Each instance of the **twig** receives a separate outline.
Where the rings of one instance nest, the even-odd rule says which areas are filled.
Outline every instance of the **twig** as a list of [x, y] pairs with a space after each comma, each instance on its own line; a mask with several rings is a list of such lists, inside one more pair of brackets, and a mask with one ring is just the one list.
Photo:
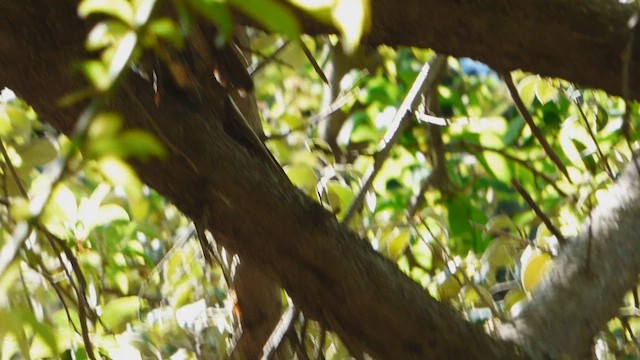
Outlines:
[[[86, 281], [83, 274], [76, 257], [66, 243], [56, 237], [46, 230], [43, 226], [39, 226], [40, 230], [45, 236], [56, 253], [63, 269], [69, 280], [71, 285], [75, 292], [78, 300], [78, 316], [80, 321], [81, 333], [87, 354], [90, 359], [95, 360], [95, 356], [91, 340], [87, 323], [87, 309], [90, 309], [86, 296]], [[64, 263], [59, 252], [56, 249], [55, 245], [61, 247], [67, 258], [75, 274], [79, 286], [75, 285], [73, 278], [67, 267]]]
[[533, 209], [536, 214], [543, 222], [547, 227], [552, 234], [555, 235], [560, 245], [565, 245], [567, 242], [566, 238], [562, 235], [560, 231], [555, 227], [547, 215], [546, 215], [516, 179], [512, 179], [511, 183], [519, 194], [522, 196], [529, 206]]
[[298, 44], [302, 49], [305, 55], [309, 61], [316, 72], [325, 84], [329, 85], [329, 82], [324, 72], [315, 59], [313, 55], [307, 46], [303, 41], [301, 38], [298, 40]]
[[507, 159], [517, 163], [521, 166], [530, 171], [534, 176], [539, 177], [546, 181], [550, 185], [551, 185], [558, 194], [562, 197], [567, 197], [566, 193], [560, 189], [553, 179], [552, 179], [547, 175], [537, 170], [529, 161], [522, 159], [510, 154], [505, 150], [487, 147], [479, 144], [476, 144], [465, 141], [458, 141], [448, 145], [448, 147], [454, 147], [459, 144], [462, 148], [476, 148], [477, 150], [497, 153]]
[[[480, 291], [477, 285], [473, 282], [471, 280], [463, 269], [459, 269], [464, 282], [463, 284], [456, 275], [456, 272], [452, 272], [453, 279], [456, 279], [461, 286], [468, 285], [477, 293], [479, 297], [490, 309], [494, 317], [503, 319], [496, 306], [495, 302], [491, 299], [487, 299], [484, 293]], [[442, 255], [447, 257], [447, 259], [441, 258], [444, 264], [454, 261], [452, 257], [442, 243], [437, 238], [431, 230], [423, 217], [419, 217], [421, 222], [430, 234], [434, 242], [440, 249]], [[412, 221], [411, 225], [418, 236], [426, 245], [431, 247], [430, 242], [426, 240], [418, 230], [414, 223]]]
[[501, 75], [506, 85], [518, 111], [530, 128], [532, 133], [543, 148], [545, 152], [563, 174], [565, 175], [569, 182], [572, 182], [567, 170], [565, 166], [551, 147], [540, 130], [535, 123], [533, 119], [522, 101], [514, 84], [510, 74], [506, 73]]
[[[72, 301], [74, 300], [71, 295], [63, 289], [57, 285], [53, 277], [42, 261], [41, 257], [34, 254], [32, 255], [40, 268], [38, 272], [50, 285], [56, 293], [63, 307], [66, 314], [67, 319], [76, 333], [81, 334], [80, 330], [77, 329], [77, 327], [70, 314], [69, 308], [65, 297]], [[75, 305], [77, 308], [77, 302]]]
[[[277, 58], [277, 55], [285, 49], [290, 43], [290, 41], [286, 41], [276, 49], [273, 53], [268, 56], [256, 51], [252, 49], [248, 49], [253, 53], [255, 53], [264, 58], [264, 60], [259, 63], [254, 67], [248, 69], [249, 75], [253, 76], [272, 61], [273, 61], [285, 66], [292, 67], [290, 64], [288, 64]], [[246, 48], [241, 47], [242, 51], [247, 50]]]
[[280, 345], [284, 337], [287, 333], [293, 324], [295, 319], [299, 313], [299, 311], [292, 303], [288, 308], [282, 315], [278, 323], [263, 347], [263, 353], [261, 359], [264, 360], [270, 360], [273, 356]]
[[578, 101], [574, 99], [574, 103], [578, 109], [584, 124], [590, 137], [595, 145], [598, 156], [602, 162], [604, 166], [606, 172], [610, 179], [614, 180], [614, 176], [613, 172], [610, 167], [607, 159], [603, 153], [593, 132], [591, 127], [588, 122], [586, 115]]
[[[442, 138], [442, 128], [433, 124], [427, 122], [426, 126], [429, 142], [429, 153], [431, 160], [432, 168], [432, 172], [423, 183], [417, 194], [412, 197], [409, 204], [409, 217], [412, 217], [422, 206], [425, 200], [423, 194], [429, 189], [432, 184], [442, 192], [448, 192], [451, 186], [451, 182], [446, 167], [446, 150]], [[438, 91], [430, 91], [425, 100], [426, 111], [438, 117], [443, 116], [439, 104], [439, 96]], [[442, 74], [437, 74], [439, 79]], [[443, 71], [444, 67], [439, 69]]]
[[355, 214], [359, 211], [363, 204], [366, 194], [371, 187], [376, 176], [389, 156], [393, 147], [400, 138], [402, 132], [412, 118], [413, 112], [417, 109], [422, 95], [433, 89], [439, 74], [442, 67], [446, 66], [447, 55], [437, 54], [429, 64], [425, 64], [421, 70], [404, 100], [393, 119], [387, 131], [379, 145], [380, 150], [374, 157], [374, 163], [367, 171], [364, 177], [364, 181], [359, 192], [348, 208], [342, 221], [343, 223], [348, 224]]
[[14, 179], [22, 196], [26, 199], [29, 197], [26, 190], [10, 159], [7, 152], [5, 147], [3, 141], [0, 141], [0, 151], [4, 159], [5, 163], [9, 169], [11, 175]]
[[307, 123], [278, 134], [273, 134], [266, 137], [266, 140], [273, 140], [287, 137], [291, 134], [296, 131], [302, 130], [310, 125], [314, 125], [326, 119], [326, 118], [342, 108], [344, 106], [356, 96], [357, 90], [353, 90], [346, 93], [338, 98], [325, 110], [317, 114], [312, 116], [308, 119]]

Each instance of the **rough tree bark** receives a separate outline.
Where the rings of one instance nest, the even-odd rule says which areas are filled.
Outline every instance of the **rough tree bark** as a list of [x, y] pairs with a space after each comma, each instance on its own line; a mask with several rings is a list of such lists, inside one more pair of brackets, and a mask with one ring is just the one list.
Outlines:
[[[112, 101], [113, 108], [125, 115], [127, 126], [147, 129], [164, 141], [172, 154], [166, 161], [135, 164], [142, 178], [192, 218], [201, 219], [208, 212], [207, 224], [220, 243], [241, 255], [248, 264], [258, 268], [281, 285], [307, 315], [325, 322], [355, 349], [362, 349], [379, 359], [457, 358], [474, 359], [498, 358], [513, 359], [523, 355], [510, 344], [491, 338], [459, 317], [454, 311], [430, 298], [426, 292], [363, 241], [339, 224], [334, 217], [294, 188], [277, 168], [256, 158], [226, 133], [220, 121], [225, 117], [223, 95], [214, 89], [205, 92], [203, 104], [192, 104], [167, 95], [157, 107], [149, 84], [131, 75]], [[628, 42], [626, 24], [636, 8], [607, 1], [578, 4], [572, 1], [524, 1], [373, 0], [373, 33], [365, 40], [372, 44], [415, 45], [483, 60], [498, 70], [521, 68], [605, 89], [614, 94], [622, 94], [623, 54]], [[638, 270], [634, 246], [640, 239], [633, 226], [638, 213], [637, 191], [618, 198], [614, 211], [600, 210], [594, 213], [592, 233], [603, 237], [599, 244], [585, 235], [572, 242], [515, 327], [517, 332], [504, 331], [505, 337], [521, 345], [532, 357], [557, 356], [561, 351], [577, 357], [587, 349], [596, 330], [615, 313], [615, 306], [624, 289], [633, 285]], [[0, 1], [0, 85], [11, 87], [35, 106], [43, 118], [62, 131], [70, 131], [80, 108], [59, 108], [57, 100], [84, 85], [81, 78], [69, 65], [89, 56], [81, 49], [87, 28], [75, 15], [76, 0], [45, 2], [34, 0], [8, 2]], [[587, 276], [569, 254], [582, 252], [589, 242], [594, 249]], [[582, 317], [569, 312], [545, 312], [538, 309], [575, 300]], [[629, 73], [636, 74], [640, 48], [634, 44]], [[332, 30], [308, 20], [303, 23], [309, 33]], [[637, 189], [637, 174], [630, 170], [625, 183]], [[640, 84], [634, 75], [630, 88], [634, 98], [640, 94]], [[620, 274], [630, 274], [614, 283], [607, 282]], [[554, 327], [563, 331], [553, 333], [556, 338], [544, 332]], [[566, 338], [580, 332], [574, 341]], [[582, 286], [592, 283], [597, 285], [586, 289]], [[584, 315], [591, 315], [586, 327]]]

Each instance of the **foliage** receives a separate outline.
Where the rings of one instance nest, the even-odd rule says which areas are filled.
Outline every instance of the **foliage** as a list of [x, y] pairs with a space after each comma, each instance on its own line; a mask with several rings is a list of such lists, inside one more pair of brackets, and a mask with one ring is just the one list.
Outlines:
[[[230, 40], [233, 11], [240, 11], [277, 36], [251, 31], [257, 96], [270, 148], [293, 182], [342, 220], [361, 188], [363, 176], [373, 166], [380, 142], [422, 66], [435, 56], [430, 50], [380, 48], [381, 64], [372, 71], [350, 71], [342, 81], [341, 110], [348, 115], [337, 140], [342, 148], [356, 153], [347, 163], [337, 160], [316, 131], [326, 109], [322, 108], [323, 81], [305, 54], [305, 46], [321, 64], [327, 62], [329, 48], [342, 41], [352, 51], [369, 27], [368, 1], [332, 1], [313, 9], [316, 16], [339, 27], [343, 39], [302, 37], [301, 43], [283, 45], [283, 38], [296, 38], [300, 28], [294, 15], [276, 1], [175, 1], [178, 19], [151, 15], [155, 0], [115, 1], [85, 0], [78, 5], [80, 16], [101, 15], [101, 19], [88, 36], [86, 47], [99, 55], [80, 66], [92, 87], [66, 99], [70, 101], [92, 97], [85, 122], [71, 138], [53, 132], [24, 101], [5, 95], [0, 105], [1, 174], [0, 249], [0, 318], [0, 353], [3, 358], [87, 358], [87, 348], [93, 345], [98, 354], [113, 358], [223, 357], [233, 346], [235, 332], [234, 303], [225, 278], [232, 259], [220, 249], [219, 266], [205, 267], [191, 222], [137, 178], [126, 159], [166, 156], [166, 151], [154, 137], [135, 129], [122, 130], [120, 115], [106, 111], [106, 100], [130, 65], [141, 61], [144, 49], [161, 55], [165, 47], [184, 47], [187, 25], [198, 15], [216, 24], [221, 34], [217, 44]], [[348, 224], [436, 298], [460, 311], [469, 321], [485, 325], [489, 332], [496, 321], [516, 316], [552, 262], [562, 242], [552, 230], [556, 227], [565, 238], [575, 235], [593, 207], [606, 196], [606, 189], [637, 147], [635, 135], [622, 136], [626, 120], [637, 128], [637, 107], [626, 109], [624, 101], [562, 81], [517, 72], [513, 74], [521, 100], [554, 153], [566, 167], [566, 174], [554, 163], [516, 107], [500, 76], [487, 69], [464, 66], [468, 62], [451, 58], [437, 89], [437, 106], [425, 101], [381, 168], [366, 196], [365, 206]], [[630, 356], [635, 353], [632, 340], [640, 325], [633, 315], [639, 306], [637, 290], [629, 294], [622, 316], [612, 320], [596, 342], [602, 356]], [[347, 352], [332, 333], [323, 344], [324, 331], [318, 324], [302, 322], [296, 328], [310, 346], [321, 344], [326, 358], [345, 358]], [[345, 20], [341, 5], [360, 9], [360, 20], [354, 27]], [[550, 229], [524, 199], [527, 194], [554, 227]], [[6, 256], [19, 245], [16, 258]], [[295, 1], [309, 11], [309, 2]]]

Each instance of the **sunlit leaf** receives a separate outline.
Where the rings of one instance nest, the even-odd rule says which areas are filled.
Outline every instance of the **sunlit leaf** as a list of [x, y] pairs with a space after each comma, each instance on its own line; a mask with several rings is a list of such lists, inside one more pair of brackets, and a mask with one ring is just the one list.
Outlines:
[[128, 214], [125, 209], [120, 206], [116, 204], [106, 204], [101, 206], [98, 210], [98, 221], [93, 225], [100, 226], [112, 223], [116, 221], [129, 221], [130, 219]]
[[317, 177], [312, 167], [306, 164], [298, 164], [294, 165], [289, 165], [283, 168], [287, 175], [294, 185], [299, 187], [307, 191], [314, 190], [318, 181]]
[[281, 33], [292, 38], [296, 36], [300, 33], [300, 26], [296, 18], [290, 10], [277, 2], [272, 0], [254, 0], [250, 1], [240, 0], [227, 0], [227, 3], [249, 16], [265, 27], [268, 31]]
[[109, 82], [112, 83], [124, 70], [130, 61], [137, 43], [137, 34], [133, 31], [127, 31], [119, 40], [112, 58], [111, 59], [108, 69]]
[[75, 226], [78, 218], [78, 208], [75, 195], [65, 184], [58, 184], [52, 194], [50, 200], [47, 204], [41, 217], [41, 221], [48, 230], [60, 238], [67, 238]]
[[535, 84], [535, 93], [537, 97], [541, 104], [545, 104], [550, 101], [556, 98], [558, 93], [558, 89], [552, 85], [545, 79], [539, 79]]
[[179, 28], [173, 20], [169, 18], [161, 18], [153, 21], [149, 24], [148, 29], [149, 33], [159, 37], [168, 41], [177, 48], [182, 48], [184, 45], [184, 37], [181, 32]]
[[82, 0], [78, 7], [78, 14], [82, 17], [87, 17], [93, 14], [104, 14], [112, 16], [129, 25], [134, 25], [134, 10], [129, 1], [123, 0]]
[[158, 141], [156, 137], [145, 131], [141, 130], [128, 130], [121, 135], [117, 140], [121, 152], [126, 156], [133, 156], [145, 160], [154, 157], [164, 158], [167, 154], [163, 145]]
[[53, 357], [59, 353], [58, 342], [54, 329], [49, 325], [38, 320], [33, 313], [24, 311], [19, 313], [19, 315], [22, 321], [30, 326], [35, 334], [30, 350], [30, 354], [35, 358]]
[[385, 246], [386, 252], [390, 259], [396, 260], [402, 255], [409, 243], [410, 237], [411, 235], [409, 230], [396, 228], [394, 230], [387, 234], [385, 239], [381, 239]]
[[122, 329], [125, 323], [136, 318], [142, 304], [140, 298], [137, 296], [130, 296], [113, 299], [102, 307], [102, 313], [100, 318], [107, 328], [118, 331], [118, 329]]
[[544, 275], [550, 268], [553, 261], [551, 255], [542, 252], [530, 246], [528, 246], [523, 253], [521, 257], [521, 282], [524, 289], [529, 292], [533, 291]]
[[360, 40], [364, 34], [369, 29], [371, 25], [369, 0], [337, 0], [332, 10], [333, 21], [340, 31], [343, 37], [343, 43], [346, 53], [352, 53], [359, 46]]
[[354, 199], [355, 195], [352, 189], [345, 185], [334, 181], [330, 181], [327, 185], [327, 190], [330, 204], [332, 208], [340, 219], [346, 212], [351, 203]]
[[16, 149], [22, 158], [22, 166], [30, 168], [43, 165], [55, 159], [57, 155], [57, 150], [51, 141], [45, 138], [39, 138], [41, 139], [36, 139]]
[[485, 288], [477, 286], [465, 285], [461, 291], [462, 297], [465, 304], [470, 307], [484, 307], [492, 305], [492, 298], [489, 292]]
[[121, 117], [114, 113], [102, 113], [96, 116], [95, 116], [90, 125], [87, 133], [89, 142], [93, 141], [97, 141], [114, 137], [119, 132], [122, 127], [123, 122]]
[[95, 60], [84, 61], [80, 66], [82, 71], [85, 75], [89, 81], [97, 90], [101, 91], [105, 91], [111, 86], [112, 80], [107, 69], [102, 62]]
[[491, 152], [484, 153], [484, 157], [489, 166], [490, 170], [497, 179], [505, 183], [510, 183], [512, 176], [512, 172], [508, 162], [502, 155]]
[[122, 294], [128, 294], [129, 292], [129, 278], [126, 271], [116, 271], [114, 275], [113, 273], [113, 278], [116, 285]]
[[524, 78], [519, 81], [517, 87], [520, 97], [522, 101], [526, 107], [530, 107], [534, 100], [536, 95], [536, 85], [540, 78], [539, 76], [535, 75], [531, 75]]
[[31, 122], [27, 113], [24, 109], [10, 104], [0, 104], [0, 136], [4, 137], [7, 136], [25, 136], [31, 132]]
[[102, 172], [112, 184], [123, 187], [126, 193], [133, 218], [137, 220], [144, 218], [148, 211], [149, 205], [143, 194], [141, 182], [132, 168], [122, 160], [116, 157], [107, 156], [99, 160], [99, 167]]
[[449, 271], [443, 271], [437, 274], [435, 278], [437, 285], [437, 289], [440, 301], [447, 301], [456, 297], [457, 297], [462, 287], [463, 282], [463, 278], [461, 274], [457, 272], [456, 276], [452, 275]]
[[128, 31], [129, 28], [121, 22], [112, 20], [106, 20], [95, 25], [88, 35], [85, 44], [85, 48], [89, 51], [94, 51], [102, 49], [113, 44]]

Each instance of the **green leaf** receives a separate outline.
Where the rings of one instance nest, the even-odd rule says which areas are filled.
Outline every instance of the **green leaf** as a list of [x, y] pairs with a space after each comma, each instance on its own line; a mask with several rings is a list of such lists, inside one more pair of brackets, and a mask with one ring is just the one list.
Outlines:
[[122, 119], [118, 114], [114, 113], [100, 113], [94, 117], [88, 130], [88, 142], [104, 139], [112, 138], [119, 133], [123, 123]]
[[179, 28], [173, 20], [169, 18], [161, 18], [153, 21], [149, 24], [148, 29], [149, 33], [159, 37], [166, 40], [170, 43], [175, 47], [179, 49], [184, 46], [184, 38]]
[[45, 138], [39, 138], [41, 139], [36, 139], [16, 149], [22, 159], [22, 167], [31, 168], [43, 165], [52, 161], [57, 157], [57, 150], [51, 141]]
[[108, 90], [111, 85], [112, 80], [108, 73], [107, 69], [101, 61], [95, 60], [90, 60], [83, 62], [80, 66], [81, 70], [96, 90], [103, 92]]
[[285, 172], [294, 185], [303, 189], [308, 193], [313, 192], [318, 182], [318, 180], [313, 167], [306, 164], [288, 165], [284, 167]]
[[81, 17], [85, 18], [93, 14], [105, 14], [114, 17], [131, 26], [134, 26], [134, 11], [130, 2], [125, 0], [83, 0], [78, 7], [78, 13]]
[[371, 13], [369, 0], [338, 0], [332, 10], [333, 23], [340, 31], [343, 38], [342, 42], [346, 53], [353, 53], [358, 46], [363, 35], [371, 26], [370, 11]]
[[231, 38], [233, 30], [232, 16], [227, 6], [219, 1], [213, 0], [189, 0], [190, 5], [199, 13], [216, 25], [221, 34], [221, 36], [217, 39], [213, 39], [217, 45], [221, 45], [225, 40]]
[[134, 0], [133, 4], [135, 7], [135, 25], [139, 27], [145, 25], [149, 20], [151, 16], [153, 10], [158, 0]]
[[602, 131], [606, 126], [607, 125], [609, 120], [609, 116], [607, 111], [602, 105], [598, 104], [597, 106], [596, 123], [596, 128], [598, 132]]
[[538, 80], [539, 82], [540, 77], [536, 75], [530, 75], [520, 80], [517, 86], [520, 97], [522, 101], [527, 108], [531, 106], [536, 96], [536, 85]]
[[493, 152], [485, 152], [484, 157], [492, 174], [499, 180], [504, 183], [510, 183], [512, 177], [512, 173], [511, 168], [508, 161], [501, 155]]
[[143, 160], [146, 160], [152, 157], [165, 158], [167, 153], [163, 145], [152, 135], [148, 132], [143, 130], [128, 130], [121, 135], [117, 140], [118, 146], [125, 156], [134, 156]]
[[65, 184], [58, 184], [52, 194], [46, 206], [43, 215], [39, 218], [43, 225], [53, 234], [62, 239], [66, 239], [75, 227], [78, 217], [78, 208], [75, 196], [71, 190]]
[[389, 258], [395, 261], [403, 254], [407, 246], [408, 246], [411, 235], [410, 231], [407, 229], [400, 229], [396, 227], [392, 231], [385, 234], [381, 240], [381, 243], [383, 243], [387, 254]]
[[446, 204], [448, 208], [448, 222], [452, 237], [467, 237], [471, 236], [472, 228], [470, 221], [472, 217], [471, 212], [472, 205], [467, 197], [460, 196], [456, 196], [446, 200]]
[[31, 131], [31, 121], [26, 111], [20, 107], [8, 104], [0, 104], [0, 136], [4, 137], [13, 136], [17, 136], [26, 137]]
[[505, 146], [509, 146], [514, 145], [520, 136], [525, 126], [525, 120], [521, 117], [517, 117], [509, 121], [507, 131], [503, 137], [503, 141]]
[[137, 34], [132, 30], [123, 35], [119, 40], [115, 51], [109, 65], [108, 73], [110, 85], [121, 74], [128, 65], [131, 59], [137, 43]]
[[89, 33], [85, 42], [85, 48], [89, 51], [94, 51], [102, 49], [111, 45], [116, 41], [114, 40], [121, 38], [129, 29], [127, 26], [118, 21], [112, 20], [98, 22]]
[[337, 213], [337, 217], [340, 218], [345, 215], [346, 211], [355, 197], [353, 190], [346, 185], [335, 181], [330, 181], [327, 185], [327, 191], [329, 199], [330, 204], [335, 213]]
[[116, 157], [111, 156], [107, 156], [100, 159], [98, 163], [99, 169], [112, 184], [120, 186], [124, 188], [132, 215], [135, 220], [141, 220], [145, 218], [149, 210], [149, 204], [142, 191], [142, 183], [137, 176], [135, 172], [127, 163]]
[[557, 88], [551, 84], [545, 79], [540, 79], [535, 82], [535, 92], [536, 96], [540, 102], [543, 105], [550, 101], [554, 100], [557, 96], [558, 92]]
[[136, 318], [140, 309], [142, 304], [140, 298], [137, 296], [129, 296], [127, 297], [123, 297], [112, 300], [102, 308], [102, 313], [100, 317], [101, 321], [105, 324], [106, 327], [116, 332], [121, 331], [126, 323]]
[[265, 27], [265, 29], [271, 32], [279, 32], [291, 38], [297, 37], [300, 33], [300, 26], [296, 18], [290, 10], [273, 0], [254, 0], [250, 1], [242, 0], [226, 0], [229, 4], [253, 19]]
[[22, 322], [29, 324], [35, 334], [30, 350], [30, 354], [35, 358], [53, 357], [59, 353], [58, 344], [56, 334], [51, 326], [43, 322], [40, 322], [31, 312], [21, 311], [18, 313]]
[[126, 294], [129, 292], [129, 279], [128, 275], [126, 271], [117, 271], [112, 275], [115, 283], [121, 293]]

